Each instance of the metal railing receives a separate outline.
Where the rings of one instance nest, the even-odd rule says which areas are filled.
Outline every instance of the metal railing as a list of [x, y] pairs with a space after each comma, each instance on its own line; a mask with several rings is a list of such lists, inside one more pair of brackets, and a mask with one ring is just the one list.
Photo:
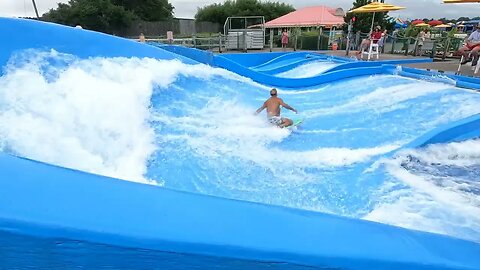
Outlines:
[[456, 51], [460, 48], [463, 42], [463, 39], [452, 37], [439, 37], [427, 38], [423, 41], [423, 45], [421, 45], [419, 38], [409, 37], [398, 37], [396, 38], [391, 38], [391, 40], [385, 43], [384, 47], [384, 51], [391, 54], [399, 54], [417, 56], [428, 56], [432, 58], [439, 58], [444, 60], [448, 57], [454, 56]]
[[[382, 53], [393, 54], [399, 54], [417, 56], [425, 56], [445, 60], [445, 58], [455, 56], [455, 53], [463, 43], [463, 39], [454, 37], [445, 37], [435, 36], [431, 38], [426, 38], [421, 47], [418, 38], [410, 37], [395, 37], [388, 35], [383, 43], [381, 49]], [[342, 50], [346, 49], [347, 43], [345, 36], [331, 40], [328, 35], [324, 34], [316, 35], [301, 33], [291, 35], [287, 47], [290, 50], [328, 50], [332, 49], [332, 45], [335, 41], [338, 50]], [[222, 34], [218, 34], [208, 37], [200, 37], [196, 36], [181, 38], [177, 38], [170, 42], [166, 37], [151, 38], [147, 38], [147, 42], [155, 42], [159, 43], [180, 45], [204, 50], [208, 50], [222, 52], [228, 51], [227, 42], [227, 37]], [[281, 36], [268, 33], [264, 36], [264, 47], [273, 50], [277, 50], [281, 47]], [[361, 41], [368, 36], [365, 34], [358, 34], [351, 37], [350, 48], [352, 50], [358, 49]], [[242, 42], [246, 41], [238, 39], [239, 47], [234, 49], [248, 51]]]
[[225, 36], [220, 34], [220, 35], [209, 37], [198, 37], [194, 36], [186, 38], [177, 38], [169, 41], [166, 37], [152, 38], [147, 38], [146, 42], [159, 43], [177, 45], [182, 45], [182, 46], [194, 48], [204, 50], [217, 50], [221, 52], [225, 51]]

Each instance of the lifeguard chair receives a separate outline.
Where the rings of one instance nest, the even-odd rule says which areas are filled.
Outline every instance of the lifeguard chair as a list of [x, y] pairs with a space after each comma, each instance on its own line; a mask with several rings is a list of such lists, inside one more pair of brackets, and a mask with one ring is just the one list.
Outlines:
[[[474, 72], [473, 71], [474, 75], [475, 75], [479, 73], [480, 69], [480, 63], [479, 63], [478, 62], [476, 66], [471, 66], [471, 63], [470, 65], [469, 65]], [[460, 64], [463, 62], [464, 58], [463, 54], [462, 56], [459, 63], [457, 70], [457, 74], [461, 74], [462, 66], [464, 66], [464, 65]], [[468, 64], [469, 63], [465, 64], [466, 67]], [[469, 53], [469, 57], [471, 57], [470, 55]], [[480, 62], [480, 59], [479, 61]]]
[[367, 60], [369, 60], [374, 56], [376, 56], [377, 61], [379, 58], [379, 50], [378, 39], [376, 43], [375, 44], [373, 40], [372, 41], [367, 49], [368, 50], [363, 50], [361, 54], [361, 59], [363, 59], [363, 56], [366, 55], [367, 55]]

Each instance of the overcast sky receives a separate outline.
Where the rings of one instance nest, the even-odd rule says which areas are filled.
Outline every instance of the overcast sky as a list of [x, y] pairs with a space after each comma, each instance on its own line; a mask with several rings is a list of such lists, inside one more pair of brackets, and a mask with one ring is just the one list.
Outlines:
[[[403, 19], [428, 18], [439, 18], [443, 17], [450, 18], [457, 18], [463, 16], [471, 17], [480, 16], [480, 4], [442, 4], [442, 0], [388, 0], [385, 2], [406, 7], [406, 9], [401, 11], [391, 12], [390, 15], [394, 17], [399, 17]], [[35, 16], [31, 0], [0, 0], [0, 16]], [[193, 18], [198, 7], [213, 3], [219, 3], [224, 1], [218, 0], [169, 0], [175, 6], [175, 16], [181, 18]], [[347, 10], [351, 7], [353, 0], [278, 0], [278, 1], [292, 4], [297, 9], [302, 7], [316, 5], [325, 5], [333, 7], [341, 7]], [[40, 15], [52, 8], [56, 8], [58, 2], [69, 2], [66, 0], [36, 0]]]

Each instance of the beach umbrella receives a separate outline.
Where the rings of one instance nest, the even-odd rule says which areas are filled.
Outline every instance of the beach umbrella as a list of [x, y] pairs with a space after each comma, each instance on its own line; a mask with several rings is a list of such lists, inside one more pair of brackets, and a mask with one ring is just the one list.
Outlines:
[[443, 24], [443, 22], [438, 20], [433, 20], [427, 23], [431, 26], [434, 26]]
[[412, 25], [416, 25], [421, 23], [425, 23], [424, 22], [423, 20], [415, 20], [411, 22]]
[[429, 27], [430, 25], [426, 23], [420, 23], [413, 26], [417, 27]]
[[373, 29], [375, 14], [375, 13], [379, 12], [383, 12], [394, 11], [404, 9], [404, 7], [397, 6], [385, 3], [383, 3], [376, 1], [374, 1], [368, 4], [349, 11], [351, 13], [373, 13], [371, 28], [371, 32]]
[[434, 26], [436, 28], [444, 28], [453, 27], [451, 25], [447, 24], [442, 24]]

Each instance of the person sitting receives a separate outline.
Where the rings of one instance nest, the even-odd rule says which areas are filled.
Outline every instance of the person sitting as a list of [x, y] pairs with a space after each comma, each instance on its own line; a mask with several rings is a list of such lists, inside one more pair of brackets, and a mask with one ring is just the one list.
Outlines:
[[[463, 65], [470, 61], [472, 61], [472, 66], [476, 66], [478, 62], [479, 57], [480, 45], [480, 24], [476, 25], [476, 30], [472, 32], [468, 38], [467, 37], [466, 45], [459, 49], [459, 51], [462, 55], [464, 60], [460, 63]], [[470, 55], [473, 59], [473, 60], [469, 58], [469, 53], [470, 53]]]
[[357, 53], [357, 55], [361, 55], [363, 51], [367, 50], [370, 46], [371, 43], [376, 44], [382, 38], [382, 34], [381, 27], [379, 26], [377, 26], [374, 31], [370, 34], [369, 38], [363, 40]]
[[270, 92], [271, 97], [265, 101], [261, 107], [254, 113], [258, 114], [265, 109], [267, 109], [267, 118], [270, 123], [277, 126], [281, 128], [287, 127], [293, 124], [293, 121], [290, 119], [281, 117], [280, 114], [281, 109], [280, 106], [281, 106], [294, 112], [297, 113], [297, 110], [285, 103], [282, 99], [277, 97], [277, 91], [274, 87]]

